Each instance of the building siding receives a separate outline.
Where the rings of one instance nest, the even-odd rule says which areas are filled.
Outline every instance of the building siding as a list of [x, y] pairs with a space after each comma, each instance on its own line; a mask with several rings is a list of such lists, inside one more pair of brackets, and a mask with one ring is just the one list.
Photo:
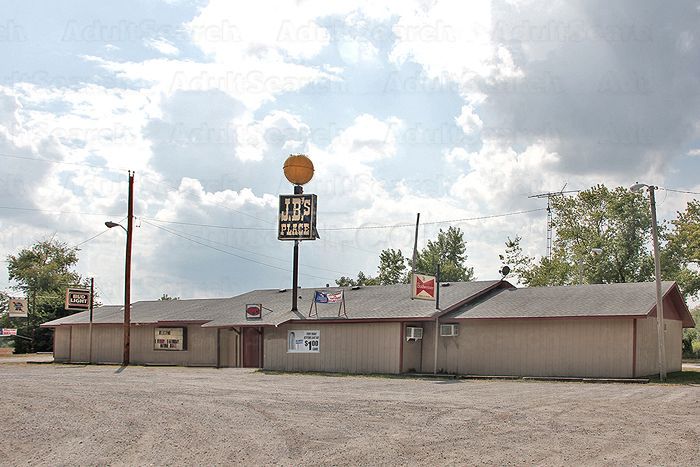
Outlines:
[[[277, 328], [264, 328], [264, 368], [272, 370], [293, 371], [319, 371], [361, 373], [399, 373], [401, 337], [401, 324], [396, 322], [386, 323], [360, 323], [326, 324], [307, 322], [284, 325]], [[320, 330], [320, 353], [287, 353], [287, 334], [288, 330]]]
[[407, 341], [405, 337], [406, 333], [405, 328], [409, 326], [422, 327], [421, 323], [403, 323], [401, 339], [403, 340], [403, 357], [402, 372], [422, 372], [421, 358], [423, 345], [423, 340], [415, 340]]
[[60, 326], [55, 329], [54, 338], [54, 360], [58, 362], [67, 362], [70, 360], [71, 338], [71, 326]]
[[[203, 328], [199, 325], [188, 325], [187, 330], [187, 350], [181, 351], [154, 350], [154, 341], [155, 326], [135, 326], [131, 328], [131, 349], [130, 362], [136, 364], [168, 364], [186, 366], [210, 366], [215, 367], [217, 363], [217, 328]], [[163, 327], [182, 327], [173, 325]]]
[[88, 362], [89, 358], [89, 339], [88, 341], [89, 331], [88, 326], [71, 326], [70, 337], [70, 362]]
[[[636, 366], [636, 376], [647, 376], [659, 373], [658, 364], [657, 324], [655, 316], [644, 319], [637, 319], [637, 343]], [[666, 358], [666, 366], [667, 372], [681, 371], [682, 364], [681, 360], [682, 356], [682, 322], [678, 320], [664, 319], [665, 327], [664, 339]]]
[[230, 329], [219, 329], [219, 340], [220, 344], [219, 351], [219, 367], [241, 367], [240, 354], [240, 338], [237, 332]]
[[92, 361], [102, 363], [113, 363], [118, 364], [123, 362], [123, 340], [124, 330], [123, 326], [113, 326], [93, 325], [93, 338]]
[[[633, 321], [628, 319], [543, 319], [521, 320], [502, 319], [498, 320], [463, 320], [460, 324], [459, 337], [438, 337], [438, 371], [459, 374], [490, 375], [598, 377], [632, 377], [632, 331]], [[423, 371], [432, 372], [434, 368], [434, 323], [426, 323], [424, 327], [423, 352]]]

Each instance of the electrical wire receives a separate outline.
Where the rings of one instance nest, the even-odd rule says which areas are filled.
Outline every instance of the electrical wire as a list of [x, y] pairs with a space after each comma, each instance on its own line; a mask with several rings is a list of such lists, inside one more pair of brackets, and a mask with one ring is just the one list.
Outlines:
[[[104, 234], [110, 230], [110, 228], [108, 228], [91, 237], [87, 239], [76, 244], [73, 248], [76, 248]], [[120, 223], [126, 219], [128, 217], [124, 217], [116, 223]]]
[[700, 195], [700, 192], [697, 192], [685, 190], [674, 189], [659, 187], [659, 189], [664, 190], [670, 192], [680, 193], [687, 194]]
[[47, 159], [36, 157], [31, 157], [18, 155], [14, 154], [0, 153], [0, 157], [16, 159], [49, 163], [53, 164], [74, 166], [81, 167], [88, 167], [105, 170], [112, 171], [122, 171], [126, 172], [128, 169], [125, 168], [115, 167], [100, 166], [95, 164], [91, 164], [84, 162], [74, 162], [60, 161]]
[[0, 206], [0, 209], [14, 210], [19, 211], [29, 211], [49, 213], [57, 214], [74, 215], [100, 216], [105, 217], [117, 217], [118, 215], [99, 213], [78, 212], [74, 211], [67, 211], [51, 210], [35, 208], [18, 207], [8, 206]]
[[[500, 214], [481, 216], [466, 218], [425, 222], [420, 225], [434, 225], [456, 223], [505, 217], [547, 210], [544, 208], [538, 208], [536, 209], [518, 211]], [[277, 230], [273, 228], [242, 227], [238, 227], [219, 225], [174, 221], [170, 221], [154, 218], [142, 217], [140, 218], [156, 222], [183, 225], [211, 228], [235, 230], [275, 231]], [[351, 227], [333, 227], [317, 228], [318, 231], [373, 230], [395, 228], [415, 227], [415, 223], [403, 223], [405, 224], [375, 225]]]
[[[291, 270], [259, 261], [239, 255], [231, 252], [199, 241], [180, 234], [173, 231], [144, 220], [144, 223], [173, 235], [191, 242], [223, 253], [229, 255], [257, 264], [280, 270], [287, 272], [291, 272]], [[298, 274], [322, 280], [326, 281], [329, 277], [323, 277], [301, 272]]]
[[[286, 263], [289, 261], [287, 258], [281, 258], [249, 250], [244, 249], [230, 245], [226, 243], [220, 242], [186, 232], [179, 231], [173, 230], [174, 233], [179, 233], [191, 237], [222, 246], [254, 255], [268, 258]], [[348, 275], [348, 273], [346, 272], [315, 266], [300, 263], [300, 266], [321, 270], [344, 275]]]

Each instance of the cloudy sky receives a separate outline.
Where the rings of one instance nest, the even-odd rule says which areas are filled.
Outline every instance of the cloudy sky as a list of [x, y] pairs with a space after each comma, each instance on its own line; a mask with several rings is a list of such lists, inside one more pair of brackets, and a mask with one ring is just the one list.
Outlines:
[[[281, 170], [289, 153], [309, 153], [317, 172], [305, 189], [319, 198], [319, 240], [301, 244], [301, 285], [322, 286], [340, 276], [376, 272], [378, 251], [388, 247], [411, 251], [412, 223], [421, 212], [420, 245], [450, 224], [464, 229], [469, 259], [479, 279], [496, 279], [505, 239], [520, 234], [530, 255], [545, 254], [546, 202], [528, 196], [548, 191], [585, 189], [597, 183], [629, 186], [637, 180], [669, 188], [700, 191], [700, 1], [401, 1], [197, 1], [22, 1], [4, 1], [0, 22], [0, 253], [3, 257], [51, 236], [80, 247], [79, 273], [95, 277], [103, 301], [119, 304], [123, 293], [124, 232], [105, 229], [103, 222], [126, 217], [127, 169], [136, 171], [133, 299], [154, 299], [165, 293], [183, 298], [229, 296], [255, 288], [290, 286], [292, 245], [275, 239], [277, 195], [292, 191]], [[663, 190], [659, 194], [660, 217], [671, 218], [692, 196]], [[0, 290], [10, 286], [4, 266], [0, 275]]]

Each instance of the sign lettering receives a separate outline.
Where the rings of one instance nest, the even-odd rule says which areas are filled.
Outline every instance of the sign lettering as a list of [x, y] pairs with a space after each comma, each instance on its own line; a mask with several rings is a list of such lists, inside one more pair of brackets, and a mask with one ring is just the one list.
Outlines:
[[287, 353], [320, 353], [320, 330], [295, 330], [288, 330], [288, 346]]
[[66, 291], [65, 310], [80, 311], [88, 310], [90, 307], [90, 290], [79, 288], [68, 288]]
[[313, 240], [317, 238], [316, 233], [316, 205], [317, 197], [313, 194], [300, 195], [280, 195], [279, 199], [278, 232], [278, 240]]

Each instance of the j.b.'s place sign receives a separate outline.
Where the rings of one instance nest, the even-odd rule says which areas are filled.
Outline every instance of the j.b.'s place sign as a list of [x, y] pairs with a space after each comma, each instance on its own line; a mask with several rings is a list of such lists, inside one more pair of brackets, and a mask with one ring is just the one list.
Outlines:
[[317, 198], [315, 194], [300, 194], [296, 195], [279, 195], [278, 240], [316, 240], [316, 220]]

